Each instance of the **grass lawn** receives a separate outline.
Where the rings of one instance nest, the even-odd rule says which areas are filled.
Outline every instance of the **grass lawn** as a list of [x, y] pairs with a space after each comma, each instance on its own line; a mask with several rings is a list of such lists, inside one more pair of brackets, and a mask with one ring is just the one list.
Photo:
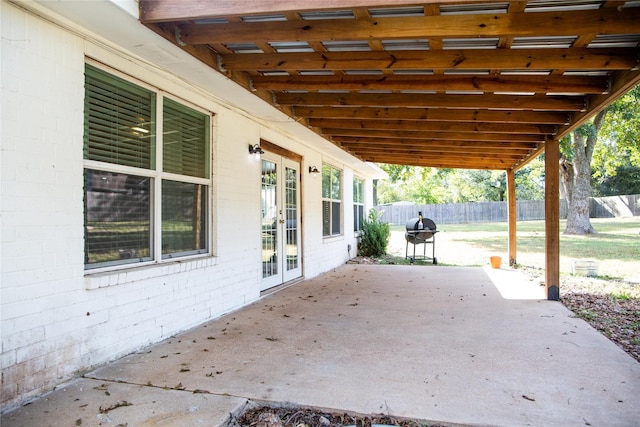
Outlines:
[[[560, 266], [562, 273], [571, 273], [575, 260], [593, 260], [597, 262], [599, 275], [626, 280], [640, 281], [640, 218], [615, 218], [613, 219], [592, 219], [592, 224], [598, 233], [590, 236], [574, 236], [562, 235], [566, 221], [560, 221], [560, 249], [561, 255]], [[438, 227], [436, 246], [436, 256], [440, 264], [459, 265], [481, 265], [488, 264], [490, 255], [501, 255], [504, 263], [508, 258], [507, 250], [508, 228], [507, 223], [478, 223], [476, 224], [444, 224]], [[517, 223], [517, 260], [518, 264], [544, 269], [544, 246], [545, 240], [544, 221], [523, 221]], [[390, 254], [405, 257], [404, 226], [393, 226]], [[432, 249], [428, 246], [427, 253]], [[411, 244], [408, 251], [412, 251]]]

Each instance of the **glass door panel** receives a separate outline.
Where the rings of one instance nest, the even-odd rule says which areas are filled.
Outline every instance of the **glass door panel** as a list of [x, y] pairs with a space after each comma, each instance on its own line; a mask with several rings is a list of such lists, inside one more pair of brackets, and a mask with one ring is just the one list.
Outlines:
[[262, 275], [263, 279], [278, 275], [278, 234], [277, 230], [278, 212], [278, 195], [277, 188], [278, 180], [276, 163], [268, 160], [262, 159], [262, 181], [261, 186], [262, 208]]
[[262, 182], [261, 187], [262, 209], [262, 289], [264, 290], [301, 276], [302, 272], [300, 254], [300, 212], [299, 208], [300, 194], [300, 185], [299, 164], [285, 158], [268, 154], [264, 154], [262, 160]]

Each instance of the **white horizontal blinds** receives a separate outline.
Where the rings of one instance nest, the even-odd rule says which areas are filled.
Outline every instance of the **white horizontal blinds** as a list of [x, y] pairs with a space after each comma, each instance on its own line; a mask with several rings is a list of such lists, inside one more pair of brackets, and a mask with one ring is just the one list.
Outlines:
[[207, 234], [207, 199], [208, 187], [205, 185], [167, 180], [162, 180], [162, 258], [169, 258], [179, 255], [197, 254], [206, 252], [207, 248], [206, 242]]
[[163, 108], [163, 171], [165, 172], [203, 178], [208, 178], [208, 156], [207, 147], [209, 123], [209, 117], [201, 112], [196, 111], [169, 99], [165, 98]]
[[87, 65], [85, 69], [84, 159], [105, 162], [126, 166], [149, 169], [154, 167], [155, 125], [155, 94], [143, 88]]
[[108, 163], [111, 170], [99, 170], [100, 166], [94, 163], [91, 168], [85, 168], [85, 268], [93, 268], [152, 260], [151, 233], [151, 205], [153, 182], [152, 177], [129, 174], [125, 170], [114, 172], [122, 166], [139, 168], [148, 170], [154, 168], [155, 124], [155, 94], [139, 86], [104, 72], [86, 64], [85, 71], [84, 153], [85, 160]]
[[104, 171], [85, 169], [85, 263], [87, 268], [147, 261], [151, 259], [151, 230], [150, 225], [151, 191], [152, 179], [147, 177]]
[[[162, 184], [162, 258], [207, 252], [206, 240], [207, 232], [206, 226], [208, 185], [189, 182], [181, 182], [163, 179]], [[209, 144], [209, 116], [178, 103], [166, 97], [163, 101], [163, 137], [162, 166], [163, 172], [182, 176], [181, 180], [190, 181], [188, 177], [209, 178], [208, 148]]]

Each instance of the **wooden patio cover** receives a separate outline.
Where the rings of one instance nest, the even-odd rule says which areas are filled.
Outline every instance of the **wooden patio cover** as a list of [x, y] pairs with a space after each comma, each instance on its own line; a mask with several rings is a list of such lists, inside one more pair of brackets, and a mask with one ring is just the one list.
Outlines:
[[[558, 140], [640, 82], [640, 1], [542, 0], [504, 2], [447, 0], [414, 2], [398, 0], [214, 0], [140, 0], [140, 19], [143, 24], [300, 122], [363, 161], [447, 168], [506, 170], [513, 197], [513, 172], [547, 149], [547, 169], [547, 222], [557, 208]], [[557, 257], [557, 244], [552, 241], [547, 244], [547, 257]]]

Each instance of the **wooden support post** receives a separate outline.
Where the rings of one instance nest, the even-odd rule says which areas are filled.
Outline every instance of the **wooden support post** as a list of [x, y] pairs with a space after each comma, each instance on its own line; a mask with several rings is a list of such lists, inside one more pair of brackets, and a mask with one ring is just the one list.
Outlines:
[[560, 182], [559, 167], [560, 154], [559, 149], [559, 142], [548, 137], [545, 146], [545, 279], [547, 300], [559, 300], [559, 282], [560, 238], [559, 234], [560, 210], [559, 187]]
[[507, 181], [507, 191], [508, 213], [508, 247], [509, 265], [513, 267], [516, 263], [516, 249], [517, 245], [516, 240], [517, 216], [516, 213], [516, 199], [515, 176], [515, 172], [511, 169], [506, 171]]

